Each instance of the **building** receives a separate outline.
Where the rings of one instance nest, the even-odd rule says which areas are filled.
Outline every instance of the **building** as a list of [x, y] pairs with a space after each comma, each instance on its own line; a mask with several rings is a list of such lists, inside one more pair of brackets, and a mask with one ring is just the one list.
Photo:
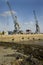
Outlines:
[[27, 34], [31, 34], [32, 33], [31, 30], [27, 29], [26, 32]]

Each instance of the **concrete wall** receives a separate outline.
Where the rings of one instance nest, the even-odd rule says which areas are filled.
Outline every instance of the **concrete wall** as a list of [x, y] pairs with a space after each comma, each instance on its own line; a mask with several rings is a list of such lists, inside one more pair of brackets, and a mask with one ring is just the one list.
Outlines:
[[43, 34], [16, 34], [12, 35], [0, 35], [0, 43], [1, 41], [4, 42], [17, 42], [24, 41], [35, 40], [33, 39], [38, 40], [43, 40]]

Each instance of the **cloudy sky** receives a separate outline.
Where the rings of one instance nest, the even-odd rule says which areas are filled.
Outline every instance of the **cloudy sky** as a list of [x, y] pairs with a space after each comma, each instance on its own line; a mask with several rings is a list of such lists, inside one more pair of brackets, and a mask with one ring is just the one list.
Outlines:
[[[18, 22], [20, 25], [21, 29], [25, 31], [27, 29], [31, 29], [33, 33], [34, 31], [35, 33], [35, 21], [33, 13], [33, 10], [35, 10], [38, 22], [40, 27], [40, 31], [43, 32], [43, 0], [8, 0], [11, 6], [13, 14], [16, 15], [17, 15], [18, 21]], [[4, 31], [13, 30], [14, 30], [14, 27], [13, 20], [10, 13], [9, 8], [6, 2], [6, 0], [0, 0], [0, 31], [6, 30]]]

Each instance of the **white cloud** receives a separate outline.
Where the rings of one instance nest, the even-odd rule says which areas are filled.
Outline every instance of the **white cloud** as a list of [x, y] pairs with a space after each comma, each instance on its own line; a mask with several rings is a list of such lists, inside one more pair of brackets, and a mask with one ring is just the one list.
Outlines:
[[26, 29], [29, 29], [33, 32], [35, 32], [35, 22], [31, 21], [29, 22], [19, 22], [20, 26], [23, 31], [26, 31]]
[[[23, 24], [21, 25], [23, 25], [22, 28], [22, 29], [26, 29], [24, 30], [29, 29], [33, 31], [31, 32], [35, 32], [36, 28], [35, 23], [34, 21], [29, 21], [31, 22], [26, 22]], [[41, 34], [43, 31], [43, 22], [39, 22], [38, 24], [39, 24]]]
[[43, 21], [41, 22], [39, 22], [40, 32], [43, 33]]
[[34, 25], [36, 23], [32, 21], [28, 22], [23, 23], [26, 25]]
[[[1, 16], [11, 16], [11, 12], [10, 11], [6, 11], [1, 14], [0, 15]], [[12, 13], [15, 14], [16, 14], [16, 12], [12, 10]]]

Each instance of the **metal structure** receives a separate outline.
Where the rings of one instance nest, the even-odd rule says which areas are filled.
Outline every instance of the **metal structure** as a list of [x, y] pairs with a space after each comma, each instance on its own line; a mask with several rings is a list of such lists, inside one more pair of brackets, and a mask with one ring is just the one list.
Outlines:
[[14, 25], [14, 33], [18, 33], [19, 32], [19, 28], [20, 28], [18, 23], [17, 20], [17, 16], [14, 16], [10, 5], [9, 1], [6, 2], [9, 8], [11, 15], [13, 19]]
[[35, 10], [33, 10], [35, 20], [36, 24], [36, 29], [35, 33], [38, 33], [36, 34], [40, 33], [40, 28], [38, 24], [38, 21], [36, 15]]

